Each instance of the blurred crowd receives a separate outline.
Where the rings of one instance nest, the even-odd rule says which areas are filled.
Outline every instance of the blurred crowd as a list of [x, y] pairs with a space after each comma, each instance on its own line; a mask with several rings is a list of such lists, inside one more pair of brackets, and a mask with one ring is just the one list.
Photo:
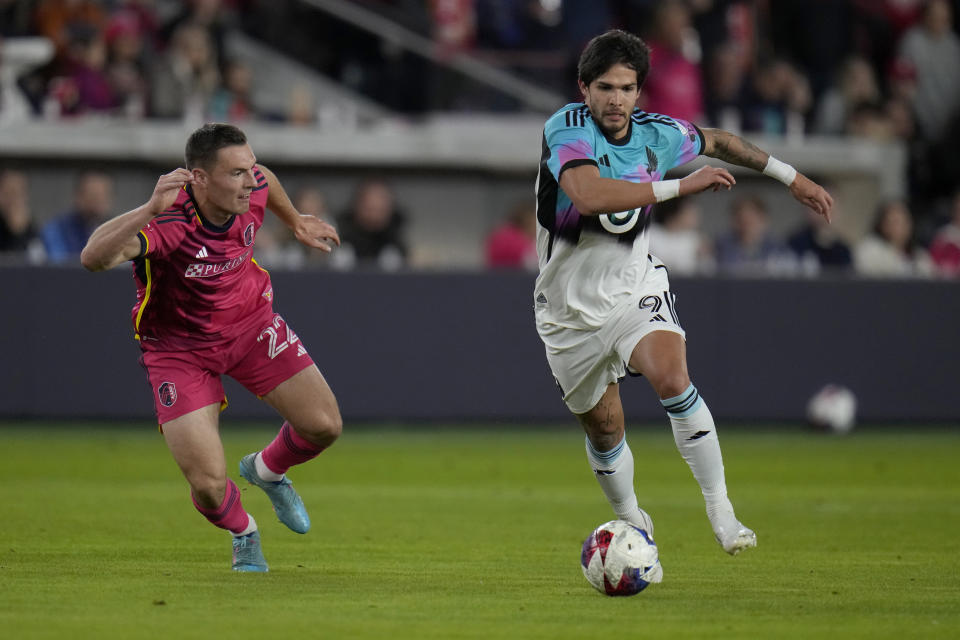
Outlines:
[[[731, 208], [728, 234], [710, 238], [700, 231], [695, 201], [658, 206], [653, 248], [678, 271], [692, 273], [817, 273], [826, 269], [888, 275], [958, 274], [960, 157], [960, 0], [359, 0], [355, 3], [433, 41], [442, 57], [466, 53], [524, 77], [571, 100], [577, 100], [575, 61], [589, 37], [615, 26], [639, 33], [652, 47], [652, 70], [641, 95], [641, 108], [748, 135], [768, 135], [801, 141], [808, 136], [835, 136], [900, 142], [908, 152], [908, 191], [901, 201], [882, 203], [868, 238], [841, 238], [814, 219], [789, 237], [775, 238], [768, 232], [767, 203], [748, 194]], [[228, 54], [228, 34], [241, 31], [394, 111], [409, 114], [446, 110], [517, 109], [517, 103], [452, 79], [450, 72], [296, 0], [0, 0], [0, 40], [43, 35], [54, 47], [49, 61], [17, 77], [15, 89], [36, 118], [114, 117], [243, 122], [266, 120], [309, 126], [317, 123], [318, 105], [299, 87], [291, 87], [286, 108], [266, 108], [255, 101], [256, 70]], [[91, 228], [112, 211], [110, 175], [92, 170], [78, 176], [69, 212], [31, 212], [23, 171], [0, 167], [0, 252], [19, 252], [34, 261], [56, 261], [79, 250]], [[365, 264], [392, 271], [409, 263], [412, 250], [405, 238], [406, 217], [387, 183], [373, 180], [360, 183], [348, 209], [336, 216], [347, 245], [329, 266], [345, 269]], [[490, 267], [534, 267], [533, 216], [528, 203], [503, 214], [503, 223], [491, 231], [483, 250]], [[269, 241], [266, 228], [262, 244], [277, 263], [295, 267], [312, 261], [283, 240]], [[326, 211], [322, 192], [298, 193], [315, 213]]]
[[317, 107], [301, 85], [291, 86], [285, 108], [257, 106], [252, 94], [254, 71], [245, 60], [230, 56], [226, 44], [229, 33], [240, 30], [246, 2], [231, 0], [0, 0], [0, 40], [41, 35], [54, 45], [50, 59], [17, 78], [17, 89], [24, 95], [34, 116], [56, 119], [83, 116], [242, 122], [257, 119], [308, 125], [316, 121]]
[[[322, 191], [312, 187], [304, 187], [290, 195], [298, 211], [334, 221], [341, 239], [341, 247], [331, 254], [308, 250], [297, 242], [275, 217], [267, 215], [256, 239], [257, 259], [266, 266], [292, 269], [316, 267], [344, 270], [359, 268], [394, 271], [407, 267], [409, 254], [405, 232], [406, 218], [390, 184], [378, 178], [367, 178], [358, 182], [347, 206], [340, 212], [331, 212]], [[70, 203], [40, 224], [30, 203], [28, 177], [24, 171], [12, 168], [0, 169], [0, 262], [40, 264], [79, 264], [79, 256], [90, 235], [98, 226], [117, 213], [114, 208], [115, 183], [109, 172], [96, 169], [84, 170], [77, 175]]]
[[[822, 217], [809, 210], [804, 220], [782, 237], [771, 231], [767, 202], [755, 195], [743, 195], [732, 200], [725, 229], [713, 236], [702, 229], [700, 208], [695, 198], [678, 198], [656, 205], [651, 229], [650, 251], [666, 263], [671, 273], [682, 276], [784, 277], [851, 276], [886, 278], [960, 278], [960, 190], [959, 186], [952, 197], [949, 220], [936, 231], [928, 245], [918, 241], [913, 214], [904, 200], [886, 200], [878, 206], [870, 233], [850, 244]], [[486, 264], [492, 268], [536, 268], [535, 212], [530, 204], [519, 205], [487, 237], [485, 245]]]
[[[810, 211], [802, 222], [783, 237], [771, 232], [768, 205], [762, 198], [748, 192], [733, 199], [723, 231], [713, 235], [703, 231], [697, 198], [679, 198], [659, 204], [654, 210], [650, 250], [668, 265], [672, 273], [682, 276], [811, 277], [823, 274], [894, 278], [960, 278], [960, 186], [950, 198], [949, 216], [927, 242], [920, 241], [911, 207], [905, 200], [886, 200], [878, 206], [870, 234], [850, 244], [826, 220]], [[304, 249], [274, 217], [269, 215], [257, 236], [257, 260], [269, 268], [323, 268], [337, 270], [370, 269], [391, 272], [417, 266], [412, 260], [407, 227], [408, 217], [391, 184], [373, 177], [358, 181], [347, 205], [339, 212], [330, 211], [322, 191], [312, 187], [301, 188], [291, 195], [297, 209], [335, 221], [343, 245], [330, 255]], [[114, 181], [109, 173], [91, 169], [78, 173], [69, 206], [39, 225], [31, 209], [27, 175], [18, 169], [0, 169], [0, 259], [10, 262], [76, 264], [90, 232], [114, 214]], [[482, 242], [483, 264], [489, 269], [537, 270], [536, 213], [532, 199], [517, 202], [490, 230]]]
[[749, 195], [736, 198], [730, 208], [727, 229], [717, 237], [711, 238], [700, 230], [700, 210], [694, 201], [681, 198], [659, 207], [651, 234], [651, 252], [661, 258], [673, 272], [682, 275], [777, 276], [858, 275], [867, 277], [904, 278], [959, 277], [960, 270], [960, 188], [952, 199], [952, 217], [934, 236], [928, 247], [918, 242], [913, 215], [908, 204], [902, 200], [886, 200], [877, 207], [870, 233], [854, 243], [848, 243], [820, 216], [809, 210], [804, 220], [782, 238], [770, 231], [768, 206], [761, 197]]

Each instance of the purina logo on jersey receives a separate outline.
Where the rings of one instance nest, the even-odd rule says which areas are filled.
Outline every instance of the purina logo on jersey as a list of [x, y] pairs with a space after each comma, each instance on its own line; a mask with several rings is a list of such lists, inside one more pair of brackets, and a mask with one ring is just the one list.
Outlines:
[[249, 250], [242, 255], [229, 261], [211, 264], [201, 263], [193, 263], [188, 266], [184, 274], [186, 278], [203, 278], [216, 276], [228, 271], [232, 270], [242, 265], [250, 254]]
[[633, 210], [618, 213], [604, 214], [599, 216], [599, 221], [602, 227], [607, 231], [614, 234], [621, 234], [626, 233], [635, 227], [640, 217], [640, 209], [631, 209]]

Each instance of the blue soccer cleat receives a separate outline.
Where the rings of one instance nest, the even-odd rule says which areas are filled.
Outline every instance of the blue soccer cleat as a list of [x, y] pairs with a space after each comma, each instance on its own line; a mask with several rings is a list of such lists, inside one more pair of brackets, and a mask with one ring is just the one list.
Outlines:
[[260, 542], [260, 536], [258, 530], [244, 536], [234, 536], [232, 541], [233, 551], [232, 570], [240, 572], [268, 572], [268, 566], [264, 558]]
[[240, 460], [239, 467], [239, 474], [250, 483], [263, 489], [271, 501], [274, 510], [280, 521], [293, 531], [302, 534], [308, 532], [310, 528], [310, 518], [300, 497], [292, 486], [291, 482], [285, 476], [279, 481], [274, 482], [261, 479], [256, 471], [255, 462], [256, 453], [251, 453]]

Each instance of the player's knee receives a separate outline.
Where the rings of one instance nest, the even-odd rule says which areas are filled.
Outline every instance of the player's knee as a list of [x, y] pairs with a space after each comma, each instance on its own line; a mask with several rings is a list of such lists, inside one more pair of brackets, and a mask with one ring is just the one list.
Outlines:
[[686, 372], [682, 371], [676, 371], [663, 376], [657, 381], [657, 393], [661, 399], [673, 398], [680, 395], [685, 392], [690, 385], [690, 379]]
[[582, 425], [589, 439], [594, 447], [599, 451], [606, 451], [612, 449], [623, 438], [624, 428], [623, 422], [618, 420], [596, 419], [592, 416], [580, 416]]
[[296, 426], [300, 427], [301, 435], [315, 444], [327, 446], [333, 442], [341, 435], [343, 426], [342, 418], [338, 409], [334, 407], [330, 409], [319, 409], [315, 411], [307, 424]]
[[588, 437], [593, 448], [598, 451], [608, 451], [614, 448], [624, 438], [624, 431], [622, 427], [617, 429], [605, 429], [588, 431]]
[[331, 442], [337, 439], [341, 435], [343, 427], [343, 422], [339, 410], [335, 409], [331, 412], [329, 412], [324, 416], [323, 423], [323, 431], [327, 439]]
[[196, 502], [201, 506], [208, 509], [214, 509], [220, 506], [224, 500], [226, 489], [226, 481], [224, 477], [219, 477], [214, 474], [202, 473], [188, 475], [188, 481], [190, 485], [192, 494]]

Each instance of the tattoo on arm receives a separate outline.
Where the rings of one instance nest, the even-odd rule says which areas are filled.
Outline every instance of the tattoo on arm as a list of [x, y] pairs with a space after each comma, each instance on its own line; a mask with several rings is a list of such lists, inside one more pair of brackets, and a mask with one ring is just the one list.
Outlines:
[[704, 154], [734, 164], [761, 171], [765, 168], [768, 158], [768, 154], [750, 142], [736, 135], [720, 129], [703, 129], [704, 135], [708, 142]]

